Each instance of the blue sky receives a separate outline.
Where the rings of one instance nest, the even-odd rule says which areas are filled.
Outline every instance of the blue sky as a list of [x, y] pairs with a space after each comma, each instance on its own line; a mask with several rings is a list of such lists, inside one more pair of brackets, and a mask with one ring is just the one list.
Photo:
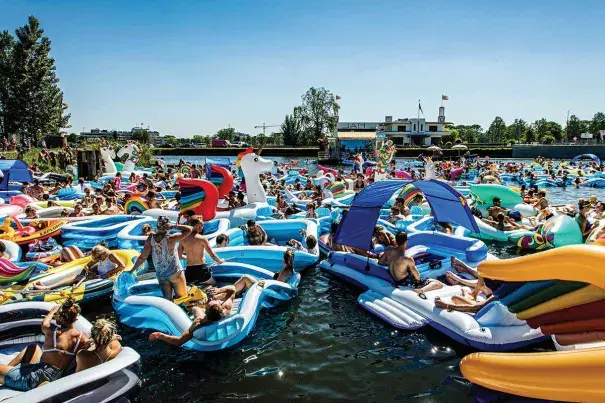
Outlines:
[[605, 1], [535, 1], [343, 1], [339, 0], [209, 1], [28, 1], [0, 0], [0, 28], [12, 31], [25, 23], [29, 14], [37, 16], [52, 42], [60, 83], [72, 115], [70, 132], [93, 128], [127, 129], [142, 122], [161, 132], [182, 136], [213, 133], [229, 125], [252, 135], [260, 131], [254, 125], [280, 124], [310, 86], [322, 86], [341, 96], [341, 121], [378, 121], [391, 114], [396, 118], [415, 116], [419, 98], [428, 119], [436, 119], [441, 93], [450, 96], [446, 106], [446, 119], [461, 124], [479, 123], [486, 128], [497, 114], [508, 123], [518, 117], [533, 121], [542, 117], [564, 123], [567, 111], [586, 119], [605, 107], [605, 23]]

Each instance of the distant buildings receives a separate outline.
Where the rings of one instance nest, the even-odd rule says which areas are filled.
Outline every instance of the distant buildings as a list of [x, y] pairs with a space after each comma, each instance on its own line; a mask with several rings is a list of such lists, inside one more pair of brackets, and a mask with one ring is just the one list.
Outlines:
[[150, 144], [157, 146], [161, 146], [165, 144], [165, 139], [161, 137], [159, 132], [139, 127], [135, 127], [128, 131], [124, 131], [101, 129], [92, 129], [88, 132], [81, 132], [80, 135], [82, 138], [88, 141], [94, 139], [105, 138], [126, 141], [131, 139], [133, 134], [139, 131], [147, 131], [150, 136]]
[[413, 145], [420, 146], [437, 145], [441, 144], [441, 138], [451, 133], [444, 130], [445, 125], [451, 123], [445, 121], [444, 108], [443, 106], [439, 108], [439, 115], [437, 121], [428, 121], [423, 117], [399, 119], [393, 120], [392, 116], [386, 116], [384, 122], [339, 122], [337, 128], [337, 137], [340, 142], [346, 142], [349, 148], [356, 148], [358, 144], [370, 140], [381, 139], [392, 140], [395, 146], [408, 146]]

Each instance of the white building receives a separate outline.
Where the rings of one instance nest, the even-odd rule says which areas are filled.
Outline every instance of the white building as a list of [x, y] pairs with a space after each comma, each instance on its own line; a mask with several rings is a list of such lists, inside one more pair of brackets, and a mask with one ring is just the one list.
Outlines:
[[145, 130], [149, 133], [150, 137], [150, 144], [157, 146], [162, 146], [165, 142], [158, 131], [149, 130], [149, 128], [145, 129], [138, 127], [134, 127], [129, 131], [110, 130], [104, 129], [91, 129], [90, 132], [81, 132], [80, 136], [86, 140], [98, 139], [102, 137], [110, 139], [115, 138], [118, 140], [126, 141], [131, 139], [133, 134], [138, 131]]
[[445, 121], [444, 107], [440, 107], [437, 121], [427, 121], [424, 117], [416, 118], [409, 118], [393, 120], [392, 116], [386, 116], [383, 122], [339, 122], [337, 128], [337, 136], [339, 141], [348, 143], [359, 142], [383, 138], [392, 140], [395, 145], [400, 147], [407, 146], [421, 146], [440, 145], [442, 137], [450, 133], [444, 130], [444, 127], [452, 123]]

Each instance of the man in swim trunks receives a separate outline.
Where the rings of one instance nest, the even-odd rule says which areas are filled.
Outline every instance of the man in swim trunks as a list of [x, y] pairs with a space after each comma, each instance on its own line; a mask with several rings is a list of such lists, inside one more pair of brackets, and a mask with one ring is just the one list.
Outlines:
[[185, 275], [187, 283], [196, 283], [200, 285], [213, 285], [216, 283], [212, 275], [212, 269], [205, 263], [205, 252], [207, 252], [213, 260], [220, 264], [224, 263], [225, 259], [220, 259], [215, 253], [209, 244], [207, 239], [203, 234], [203, 230], [204, 224], [202, 218], [198, 216], [194, 216], [189, 219], [189, 224], [194, 230], [185, 238], [179, 243], [179, 257], [183, 258], [183, 251], [186, 255], [187, 265]]
[[406, 256], [407, 240], [407, 232], [401, 231], [396, 234], [395, 239], [397, 244], [396, 248], [390, 245], [378, 260], [378, 264], [388, 266], [389, 273], [393, 279], [396, 286], [405, 286], [414, 288], [414, 291], [423, 296], [425, 292], [442, 288], [443, 284], [437, 280], [425, 278], [421, 277], [416, 266], [413, 258]]
[[247, 225], [242, 228], [246, 232], [248, 237], [248, 241], [250, 245], [258, 246], [263, 245], [268, 241], [268, 237], [266, 233], [261, 226], [255, 223], [254, 219], [247, 220]]

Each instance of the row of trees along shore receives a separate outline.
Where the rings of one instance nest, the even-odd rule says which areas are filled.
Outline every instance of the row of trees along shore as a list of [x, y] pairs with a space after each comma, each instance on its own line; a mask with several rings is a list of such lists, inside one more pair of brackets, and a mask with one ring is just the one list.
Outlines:
[[20, 139], [21, 144], [34, 144], [49, 134], [59, 134], [61, 129], [68, 127], [70, 115], [65, 113], [67, 106], [63, 100], [63, 94], [58, 85], [59, 81], [56, 75], [55, 60], [50, 56], [51, 46], [51, 40], [44, 35], [44, 31], [35, 17], [30, 16], [26, 25], [15, 30], [14, 36], [7, 30], [0, 32], [0, 138]]
[[582, 133], [592, 133], [595, 139], [599, 139], [599, 132], [605, 129], [605, 113], [597, 112], [591, 120], [581, 120], [575, 115], [570, 116], [565, 127], [555, 121], [548, 121], [543, 118], [532, 123], [529, 123], [522, 119], [516, 119], [508, 126], [501, 117], [497, 116], [486, 131], [479, 124], [447, 126], [445, 130], [451, 132], [449, 136], [444, 136], [443, 141], [453, 143], [457, 140], [468, 143], [485, 143], [500, 144], [533, 143], [551, 144], [557, 142], [573, 142], [574, 138], [579, 139]]
[[[338, 123], [338, 115], [339, 107], [336, 96], [323, 87], [318, 88], [312, 87], [301, 97], [301, 105], [295, 107], [291, 114], [286, 115], [282, 124], [270, 133], [260, 133], [254, 136], [237, 132], [231, 127], [222, 129], [212, 136], [205, 136], [197, 135], [192, 138], [192, 143], [209, 143], [214, 138], [227, 140], [231, 142], [243, 142], [253, 145], [265, 144], [282, 146], [316, 146], [318, 139], [335, 131]], [[169, 137], [168, 142], [172, 145], [177, 145], [181, 142], [191, 142], [191, 140], [185, 140]]]

